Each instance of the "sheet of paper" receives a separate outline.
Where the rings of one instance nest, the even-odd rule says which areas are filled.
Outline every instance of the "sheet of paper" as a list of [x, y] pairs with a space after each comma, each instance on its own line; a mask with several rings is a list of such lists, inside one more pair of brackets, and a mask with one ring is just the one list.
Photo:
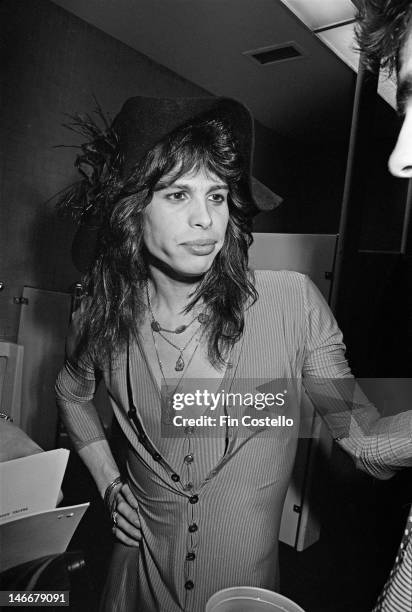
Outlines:
[[57, 449], [0, 463], [0, 524], [13, 520], [18, 517], [55, 508], [57, 501], [69, 455], [69, 451], [65, 449]]
[[49, 555], [59, 554], [65, 551], [80, 521], [89, 505], [88, 503], [78, 505], [54, 509], [47, 512], [42, 512], [20, 517], [0, 525], [0, 545], [1, 549], [0, 562], [0, 572], [20, 564]]

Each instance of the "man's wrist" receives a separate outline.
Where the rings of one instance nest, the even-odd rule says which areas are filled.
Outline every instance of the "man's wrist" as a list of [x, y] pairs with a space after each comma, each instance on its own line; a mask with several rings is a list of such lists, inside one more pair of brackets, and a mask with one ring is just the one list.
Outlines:
[[107, 486], [104, 492], [103, 499], [104, 505], [110, 517], [113, 510], [113, 503], [115, 498], [115, 494], [118, 489], [122, 484], [122, 480], [120, 476], [115, 477]]

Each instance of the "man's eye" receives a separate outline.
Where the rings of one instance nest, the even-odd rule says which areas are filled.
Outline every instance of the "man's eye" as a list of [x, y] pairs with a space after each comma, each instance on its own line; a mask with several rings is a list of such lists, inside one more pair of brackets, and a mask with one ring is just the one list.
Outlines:
[[210, 199], [214, 202], [218, 203], [222, 203], [226, 200], [226, 196], [222, 195], [224, 194], [217, 193], [215, 193], [210, 195]]
[[167, 198], [174, 201], [181, 201], [185, 199], [185, 192], [175, 192], [167, 194]]

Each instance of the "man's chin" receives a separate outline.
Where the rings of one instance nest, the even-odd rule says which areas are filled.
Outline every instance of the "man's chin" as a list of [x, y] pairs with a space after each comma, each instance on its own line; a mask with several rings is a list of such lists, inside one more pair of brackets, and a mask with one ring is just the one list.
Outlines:
[[208, 261], [192, 261], [178, 262], [178, 264], [174, 266], [150, 254], [147, 259], [149, 264], [157, 268], [171, 278], [182, 282], [193, 283], [201, 280], [211, 267], [213, 264], [213, 259]]

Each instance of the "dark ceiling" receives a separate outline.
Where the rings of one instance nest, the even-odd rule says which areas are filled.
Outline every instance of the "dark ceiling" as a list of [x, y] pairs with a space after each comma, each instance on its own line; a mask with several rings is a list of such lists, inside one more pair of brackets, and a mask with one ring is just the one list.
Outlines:
[[[53, 0], [56, 4], [214, 94], [235, 97], [247, 104], [258, 121], [285, 136], [307, 142], [347, 140], [353, 97], [355, 74], [321, 42], [278, 0]], [[251, 59], [245, 52], [294, 41], [303, 52], [302, 58], [261, 65]]]

